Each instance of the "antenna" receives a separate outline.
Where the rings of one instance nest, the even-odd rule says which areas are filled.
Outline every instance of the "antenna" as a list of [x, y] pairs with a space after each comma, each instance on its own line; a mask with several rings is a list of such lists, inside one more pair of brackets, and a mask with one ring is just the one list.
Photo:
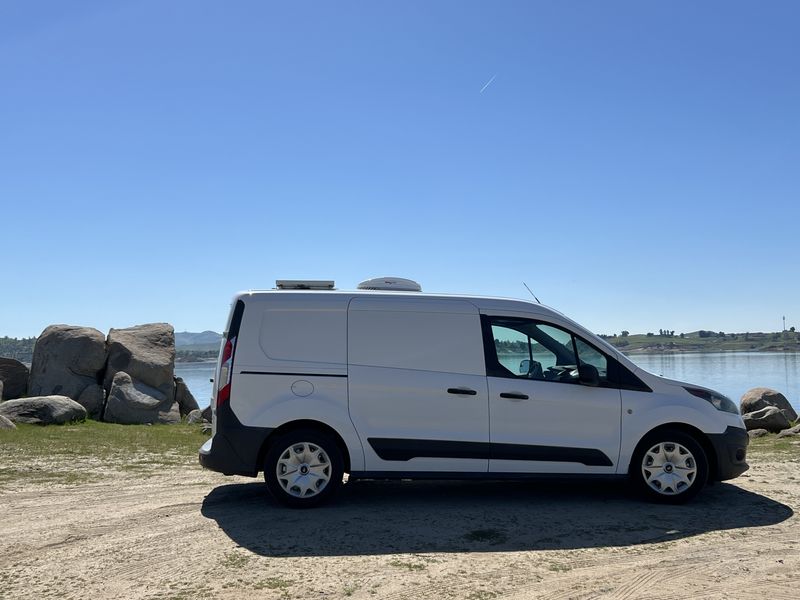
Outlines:
[[533, 297], [536, 301], [537, 303], [541, 304], [540, 300], [536, 297], [536, 296], [531, 290], [529, 286], [523, 281], [524, 282], [522, 282], [525, 287]]

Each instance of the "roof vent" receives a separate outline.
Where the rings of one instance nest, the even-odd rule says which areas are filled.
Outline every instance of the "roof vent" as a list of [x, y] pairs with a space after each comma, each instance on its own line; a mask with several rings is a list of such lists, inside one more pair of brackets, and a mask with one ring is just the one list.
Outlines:
[[380, 290], [401, 291], [422, 292], [421, 285], [413, 280], [395, 277], [378, 277], [380, 278], [369, 279], [358, 284], [357, 289], [362, 290]]
[[332, 280], [276, 280], [276, 288], [280, 290], [331, 290], [335, 288], [335, 282]]

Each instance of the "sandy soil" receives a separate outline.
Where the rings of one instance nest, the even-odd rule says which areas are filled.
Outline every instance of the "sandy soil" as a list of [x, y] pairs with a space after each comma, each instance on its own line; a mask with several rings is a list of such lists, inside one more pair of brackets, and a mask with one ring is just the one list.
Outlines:
[[800, 599], [800, 530], [795, 513], [800, 505], [800, 463], [753, 456], [751, 472], [731, 483], [713, 485], [692, 504], [682, 507], [650, 505], [630, 496], [622, 485], [423, 482], [356, 482], [345, 486], [334, 505], [311, 511], [291, 511], [270, 501], [262, 480], [223, 477], [191, 464], [148, 473], [133, 473], [111, 469], [97, 482], [75, 485], [16, 483], [0, 491], [0, 598], [419, 598], [483, 600], [493, 598], [770, 598]]

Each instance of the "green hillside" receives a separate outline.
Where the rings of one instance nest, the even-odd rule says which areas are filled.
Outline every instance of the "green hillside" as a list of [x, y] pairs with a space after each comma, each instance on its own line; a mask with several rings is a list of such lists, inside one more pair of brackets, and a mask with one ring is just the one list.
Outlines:
[[674, 352], [678, 351], [701, 352], [746, 351], [764, 352], [768, 351], [781, 352], [789, 351], [791, 352], [800, 351], [800, 333], [791, 331], [768, 333], [758, 332], [730, 333], [701, 331], [684, 334], [669, 332], [607, 336], [600, 336], [625, 353], [650, 352]]

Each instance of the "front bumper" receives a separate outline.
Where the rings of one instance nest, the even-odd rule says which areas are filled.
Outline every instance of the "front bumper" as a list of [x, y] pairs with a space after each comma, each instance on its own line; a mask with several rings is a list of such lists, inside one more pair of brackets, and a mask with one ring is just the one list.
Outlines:
[[728, 426], [725, 432], [720, 434], [707, 434], [716, 455], [716, 474], [712, 473], [712, 478], [719, 481], [729, 480], [737, 477], [749, 469], [746, 459], [746, 455], [749, 438], [746, 430], [741, 428]]

